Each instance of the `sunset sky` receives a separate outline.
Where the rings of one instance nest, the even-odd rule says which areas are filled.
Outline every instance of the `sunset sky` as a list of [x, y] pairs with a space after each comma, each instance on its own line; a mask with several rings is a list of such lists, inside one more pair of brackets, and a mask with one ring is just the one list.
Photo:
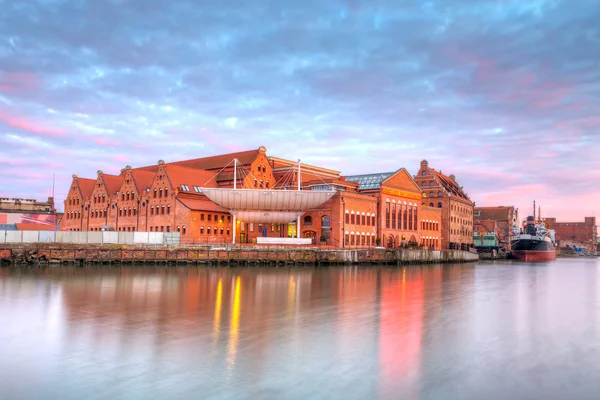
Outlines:
[[264, 144], [270, 155], [306, 162], [352, 174], [392, 171], [404, 167], [415, 175], [423, 158], [442, 173], [453, 174], [478, 206], [515, 205], [526, 215], [535, 199], [545, 215], [577, 221], [600, 212], [600, 2], [596, 0], [467, 0], [445, 1], [356, 0], [150, 1], [15, 0], [2, 2], [0, 16], [0, 197], [46, 198], [56, 173], [56, 196], [61, 208], [73, 174], [95, 179], [97, 169], [117, 174], [127, 163], [133, 167], [257, 148]]

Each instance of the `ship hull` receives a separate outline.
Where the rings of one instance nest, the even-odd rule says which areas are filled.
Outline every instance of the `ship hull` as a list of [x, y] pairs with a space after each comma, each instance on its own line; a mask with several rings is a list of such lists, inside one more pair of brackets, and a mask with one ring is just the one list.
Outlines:
[[538, 240], [527, 239], [523, 240], [517, 240], [512, 243], [512, 257], [525, 261], [548, 261], [556, 259], [556, 251], [554, 246], [551, 241], [545, 240]]
[[548, 261], [556, 259], [556, 250], [545, 251], [525, 250], [512, 250], [512, 256], [517, 259], [528, 262], [543, 261]]

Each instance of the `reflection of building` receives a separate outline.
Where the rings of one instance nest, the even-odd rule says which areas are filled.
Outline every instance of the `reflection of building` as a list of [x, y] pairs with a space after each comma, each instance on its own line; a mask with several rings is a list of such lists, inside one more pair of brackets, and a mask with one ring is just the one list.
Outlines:
[[56, 230], [57, 218], [53, 197], [49, 197], [46, 202], [39, 202], [35, 200], [28, 199], [0, 198], [0, 221], [1, 229], [20, 230]]
[[118, 176], [99, 172], [95, 180], [74, 176], [65, 205], [62, 229], [99, 231], [108, 226], [118, 231], [180, 232], [183, 243], [229, 243], [235, 237], [236, 243], [253, 243], [260, 237], [286, 238], [299, 236], [336, 247], [370, 247], [379, 244], [387, 247], [422, 246], [439, 249], [442, 235], [442, 210], [423, 203], [422, 190], [412, 176], [403, 168], [395, 172], [365, 175], [343, 176], [337, 171], [274, 157], [267, 157], [265, 147], [254, 150], [170, 163], [159, 161], [157, 165], [138, 168], [125, 167]]
[[423, 160], [417, 175], [415, 177], [423, 193], [423, 204], [427, 204], [431, 207], [436, 207], [441, 209], [441, 243], [444, 248], [460, 248], [466, 245], [471, 245], [473, 241], [473, 212], [474, 204], [463, 190], [458, 184], [454, 175], [446, 176], [441, 172], [429, 167], [427, 161]]
[[[493, 247], [504, 248], [510, 251], [511, 232], [512, 226], [519, 226], [518, 211], [514, 206], [500, 206], [498, 207], [475, 207], [474, 212], [474, 244], [478, 247]], [[489, 242], [493, 238], [496, 243], [492, 246]]]
[[585, 217], [584, 222], [557, 222], [555, 218], [546, 218], [545, 221], [547, 228], [555, 231], [555, 238], [559, 246], [564, 247], [568, 242], [572, 246], [581, 247], [587, 250], [593, 250], [598, 237], [597, 233], [596, 218], [594, 217]]

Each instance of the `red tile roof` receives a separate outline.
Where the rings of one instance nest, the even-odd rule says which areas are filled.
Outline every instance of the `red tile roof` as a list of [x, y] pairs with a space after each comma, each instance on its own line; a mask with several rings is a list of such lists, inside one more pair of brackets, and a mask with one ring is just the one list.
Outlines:
[[256, 159], [259, 154], [259, 150], [258, 149], [214, 156], [188, 160], [174, 162], [168, 164], [183, 166], [198, 169], [209, 170], [220, 169], [233, 162], [234, 158], [237, 158], [241, 165], [249, 165]]
[[511, 209], [514, 209], [514, 207], [503, 206], [499, 207], [475, 207], [475, 213], [479, 212], [479, 216], [477, 218], [481, 220], [495, 220], [499, 221], [503, 220], [505, 221], [510, 220], [510, 215]]
[[495, 232], [496, 230], [496, 221], [494, 220], [476, 220], [474, 224], [476, 226], [481, 225], [484, 229], [481, 231], [491, 232]]
[[91, 196], [92, 193], [95, 187], [96, 181], [96, 180], [85, 178], [78, 178], [80, 177], [76, 178], [76, 179], [82, 195], [84, 198], [87, 197]]
[[137, 189], [138, 193], [144, 192], [146, 188], [150, 188], [156, 174], [150, 171], [138, 169], [130, 170], [133, 178], [134, 183]]
[[196, 199], [188, 198], [184, 198], [178, 197], [178, 200], [184, 205], [191, 210], [207, 211], [218, 212], [228, 212], [228, 210], [214, 203], [210, 200], [204, 196], [201, 198]]
[[118, 175], [102, 174], [102, 177], [108, 193], [110, 195], [112, 195], [119, 190], [122, 184], [123, 180], [123, 175]]
[[194, 192], [193, 186], [204, 187], [209, 187], [213, 188], [217, 187], [217, 180], [215, 178], [217, 171], [210, 171], [195, 169], [171, 164], [167, 164], [164, 166], [169, 180], [174, 188], [181, 190], [181, 184], [187, 185], [190, 189], [190, 192]]
[[451, 196], [459, 198], [470, 201], [470, 199], [463, 190], [456, 182], [455, 180], [432, 168], [429, 168], [429, 170], [437, 179], [447, 192], [451, 194]]

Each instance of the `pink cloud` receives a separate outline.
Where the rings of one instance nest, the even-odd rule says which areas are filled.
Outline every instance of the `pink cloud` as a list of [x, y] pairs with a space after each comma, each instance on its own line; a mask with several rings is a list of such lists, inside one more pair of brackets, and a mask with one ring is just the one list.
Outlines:
[[31, 132], [38, 134], [42, 136], [51, 137], [55, 137], [62, 136], [66, 133], [64, 130], [45, 126], [36, 121], [29, 120], [22, 117], [16, 116], [9, 113], [5, 110], [0, 110], [0, 121], [12, 127]]
[[102, 138], [97, 137], [91, 139], [97, 144], [108, 147], [118, 147], [121, 145], [120, 142], [107, 140], [108, 139]]
[[11, 73], [5, 72], [0, 74], [0, 92], [7, 94], [20, 94], [39, 90], [42, 86], [42, 80], [35, 75], [26, 73]]

